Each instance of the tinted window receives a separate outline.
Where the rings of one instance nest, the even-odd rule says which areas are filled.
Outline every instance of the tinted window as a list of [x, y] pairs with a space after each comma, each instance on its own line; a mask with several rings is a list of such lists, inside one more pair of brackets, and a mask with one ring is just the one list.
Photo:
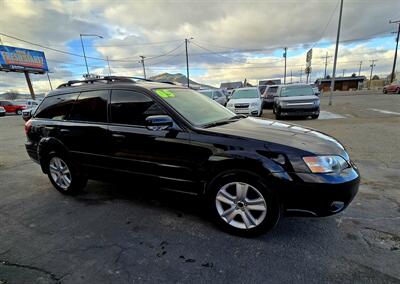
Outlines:
[[111, 120], [113, 123], [134, 125], [138, 125], [145, 126], [145, 120], [148, 116], [155, 115], [159, 115], [166, 114], [159, 106], [156, 102], [155, 102], [149, 97], [143, 94], [137, 92], [125, 90], [113, 90], [111, 98]]
[[62, 120], [68, 116], [74, 102], [78, 96], [78, 93], [74, 93], [70, 94], [66, 94], [57, 96], [46, 97], [40, 105], [35, 113], [35, 117]]
[[98, 122], [107, 122], [107, 103], [109, 95], [109, 90], [100, 90], [97, 91], [82, 92], [77, 99], [74, 104], [70, 115], [68, 119], [71, 120], [83, 121]]
[[212, 98], [212, 91], [199, 91], [200, 93], [210, 98]]
[[215, 97], [219, 98], [223, 95], [219, 92], [217, 91], [214, 91], [213, 94], [213, 96], [217, 96]]

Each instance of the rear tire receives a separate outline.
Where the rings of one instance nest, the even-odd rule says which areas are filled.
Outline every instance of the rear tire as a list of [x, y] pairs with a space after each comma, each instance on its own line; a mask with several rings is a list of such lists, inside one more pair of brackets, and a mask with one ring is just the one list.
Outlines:
[[312, 115], [311, 118], [314, 119], [318, 119], [319, 115], [320, 114], [316, 115]]
[[400, 94], [400, 89], [399, 87], [396, 91], [396, 94]]
[[70, 195], [76, 194], [82, 190], [86, 186], [87, 182], [87, 178], [81, 175], [67, 157], [61, 154], [52, 152], [49, 156], [47, 160], [47, 170], [48, 176], [51, 182], [56, 189], [63, 194]]
[[278, 200], [276, 194], [267, 187], [263, 179], [257, 175], [243, 170], [231, 170], [221, 174], [210, 183], [206, 197], [206, 201], [213, 220], [220, 228], [232, 234], [247, 237], [257, 236], [270, 230], [276, 226], [281, 216], [281, 212]]

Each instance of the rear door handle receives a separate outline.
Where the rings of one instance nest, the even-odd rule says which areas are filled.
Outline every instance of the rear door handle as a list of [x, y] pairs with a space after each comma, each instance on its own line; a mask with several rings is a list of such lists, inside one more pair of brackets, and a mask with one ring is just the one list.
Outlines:
[[68, 129], [60, 129], [60, 132], [65, 133], [67, 133], [72, 132]]
[[126, 136], [122, 134], [114, 134], [116, 133], [112, 134], [112, 137], [119, 139], [123, 139], [127, 137]]

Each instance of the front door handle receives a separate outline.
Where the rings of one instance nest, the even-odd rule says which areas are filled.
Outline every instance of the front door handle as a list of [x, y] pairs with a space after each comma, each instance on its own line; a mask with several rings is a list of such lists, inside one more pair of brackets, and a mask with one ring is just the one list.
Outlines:
[[60, 129], [60, 132], [65, 133], [67, 133], [72, 132], [68, 129]]
[[48, 130], [54, 130], [55, 128], [56, 127], [46, 126], [45, 129]]
[[127, 137], [126, 136], [122, 134], [114, 134], [116, 133], [112, 134], [112, 137], [119, 139], [123, 139]]

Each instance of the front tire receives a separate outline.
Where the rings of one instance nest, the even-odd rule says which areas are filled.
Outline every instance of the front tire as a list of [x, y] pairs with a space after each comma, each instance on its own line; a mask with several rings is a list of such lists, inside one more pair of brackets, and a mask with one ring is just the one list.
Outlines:
[[70, 195], [76, 194], [82, 190], [86, 186], [87, 182], [87, 178], [79, 174], [70, 161], [64, 156], [56, 153], [49, 154], [47, 161], [47, 168], [48, 176], [51, 182], [56, 189], [63, 194]]
[[311, 115], [311, 118], [314, 119], [318, 119], [319, 115], [319, 114], [315, 115]]
[[249, 172], [240, 170], [232, 170], [222, 174], [211, 183], [209, 189], [207, 196], [207, 200], [213, 220], [222, 229], [232, 234], [246, 237], [257, 236], [270, 230], [275, 227], [279, 220], [281, 212], [277, 197], [265, 184], [263, 180], [258, 176]]
[[387, 89], [383, 89], [383, 93], [386, 94], [387, 94]]
[[18, 115], [22, 115], [22, 111], [23, 110], [19, 109], [17, 110], [16, 111], [17, 116]]

